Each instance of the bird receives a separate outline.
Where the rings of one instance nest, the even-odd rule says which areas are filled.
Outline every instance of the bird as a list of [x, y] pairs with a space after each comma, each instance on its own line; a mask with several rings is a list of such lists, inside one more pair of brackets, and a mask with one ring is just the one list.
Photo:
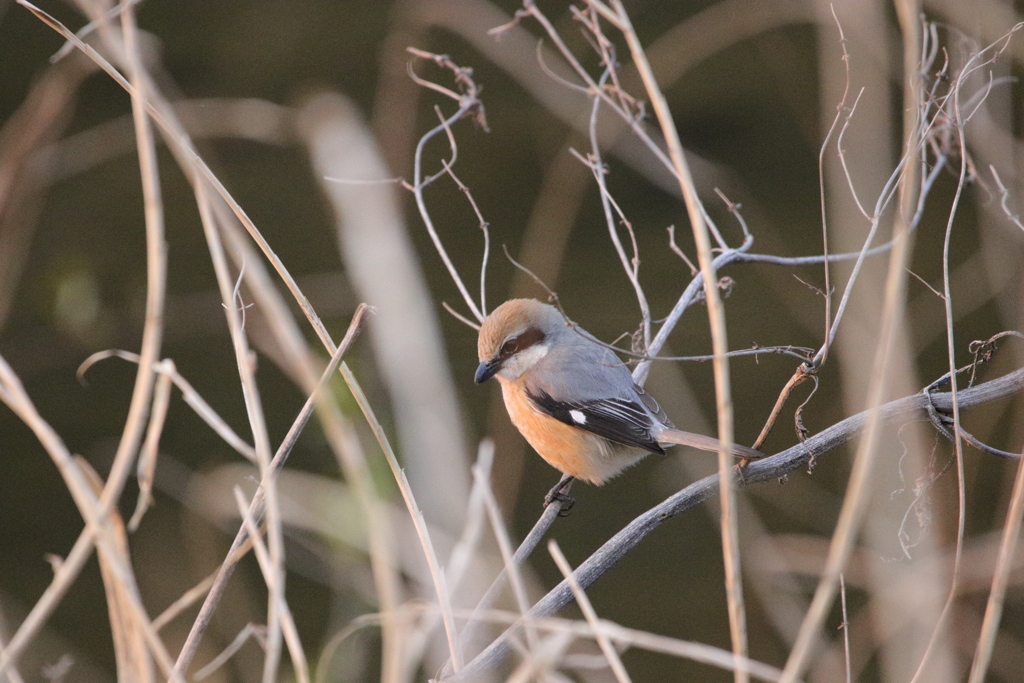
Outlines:
[[[681, 445], [708, 451], [719, 451], [719, 439], [676, 429], [656, 400], [635, 382], [628, 368], [610, 348], [565, 318], [557, 308], [533, 299], [510, 299], [499, 306], [483, 319], [478, 335], [478, 364], [474, 379], [478, 385], [497, 377], [510, 419], [534, 450], [564, 476], [545, 498], [545, 505], [555, 500], [572, 504], [564, 493], [575, 478], [600, 486], [650, 453], [664, 454], [666, 446]], [[734, 444], [733, 454], [748, 460], [763, 457], [761, 451]]]

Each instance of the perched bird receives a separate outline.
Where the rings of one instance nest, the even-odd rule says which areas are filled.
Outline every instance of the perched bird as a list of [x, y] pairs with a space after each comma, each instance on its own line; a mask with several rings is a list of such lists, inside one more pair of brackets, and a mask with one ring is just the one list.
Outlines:
[[[560, 497], [559, 491], [574, 477], [599, 486], [650, 453], [664, 454], [664, 446], [677, 444], [717, 452], [720, 442], [714, 438], [675, 429], [657, 402], [635, 383], [630, 372], [615, 353], [578, 327], [570, 326], [555, 307], [530, 299], [512, 299], [499, 306], [483, 321], [478, 338], [479, 365], [474, 376], [477, 384], [496, 376], [502, 388], [503, 398], [512, 422], [541, 457], [565, 475], [548, 496], [547, 502]], [[758, 450], [734, 445], [733, 454], [745, 458], [764, 457]]]

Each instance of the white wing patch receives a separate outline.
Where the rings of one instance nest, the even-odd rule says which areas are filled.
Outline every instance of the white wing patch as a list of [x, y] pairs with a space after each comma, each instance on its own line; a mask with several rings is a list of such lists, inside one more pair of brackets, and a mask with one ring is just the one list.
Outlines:
[[639, 401], [626, 398], [616, 398], [573, 401], [558, 401], [542, 390], [535, 393], [528, 386], [527, 394], [534, 406], [544, 413], [564, 423], [592, 433], [617, 444], [640, 448], [655, 453], [664, 453], [653, 433], [654, 429], [663, 427]]

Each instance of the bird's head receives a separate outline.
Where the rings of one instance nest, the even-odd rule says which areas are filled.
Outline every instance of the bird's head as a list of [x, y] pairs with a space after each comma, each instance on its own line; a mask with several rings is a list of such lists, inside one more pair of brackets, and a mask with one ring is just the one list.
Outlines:
[[492, 311], [483, 321], [478, 338], [478, 354], [480, 362], [475, 375], [475, 383], [482, 383], [498, 374], [508, 380], [515, 380], [532, 367], [547, 354], [553, 340], [565, 327], [563, 318], [555, 307], [531, 299], [512, 299]]

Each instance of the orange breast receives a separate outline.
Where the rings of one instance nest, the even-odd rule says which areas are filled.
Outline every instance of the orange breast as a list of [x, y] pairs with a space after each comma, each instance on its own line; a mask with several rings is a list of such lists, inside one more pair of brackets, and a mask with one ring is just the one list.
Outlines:
[[511, 382], [498, 375], [505, 403], [511, 420], [534, 449], [551, 465], [562, 472], [599, 486], [645, 455], [644, 451], [621, 446], [584, 430], [568, 425], [541, 412], [535, 408], [518, 382]]

